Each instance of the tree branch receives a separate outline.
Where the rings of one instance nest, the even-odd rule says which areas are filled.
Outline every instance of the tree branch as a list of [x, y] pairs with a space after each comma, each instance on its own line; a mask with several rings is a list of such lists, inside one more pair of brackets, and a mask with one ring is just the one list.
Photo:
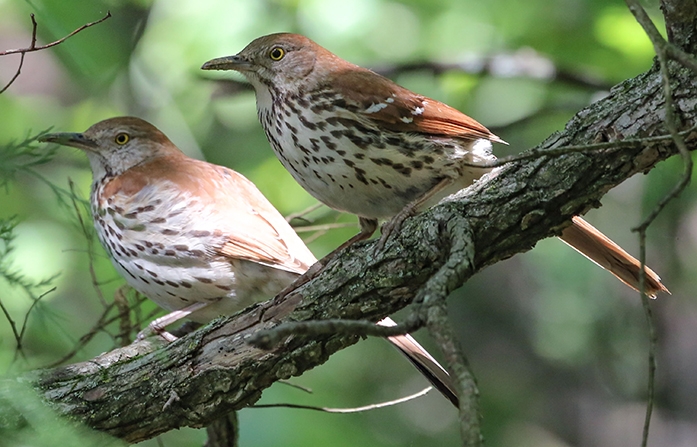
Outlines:
[[[664, 108], [664, 122], [684, 162], [683, 173], [679, 180], [669, 193], [659, 201], [652, 211], [634, 231], [639, 232], [640, 248], [639, 260], [641, 265], [640, 287], [642, 304], [647, 322], [649, 339], [647, 401], [644, 424], [642, 435], [642, 447], [648, 446], [649, 431], [655, 396], [655, 383], [657, 336], [653, 321], [652, 313], [648, 298], [644, 292], [645, 274], [646, 233], [648, 228], [666, 205], [680, 194], [687, 186], [691, 179], [693, 167], [692, 157], [682, 135], [678, 131], [678, 117], [674, 105], [674, 94], [671, 82], [671, 75], [669, 67], [669, 55], [697, 74], [695, 59], [664, 40], [644, 9], [636, 0], [626, 0], [628, 7], [653, 44], [657, 58], [662, 81], [665, 101]], [[666, 24], [669, 35], [674, 39], [676, 32], [676, 17], [670, 13], [666, 13]], [[692, 8], [689, 14], [685, 14], [679, 20], [689, 20], [693, 26], [692, 34], [694, 34], [694, 22], [697, 16], [693, 1]], [[663, 2], [664, 10], [672, 10], [671, 6], [682, 7], [690, 2], [668, 1]]]
[[8, 83], [0, 90], [0, 94], [4, 93], [15, 81], [21, 73], [24, 62], [25, 55], [30, 52], [39, 51], [58, 45], [62, 43], [69, 38], [89, 27], [96, 25], [106, 20], [111, 17], [111, 13], [108, 11], [104, 18], [91, 22], [81, 26], [62, 38], [45, 45], [36, 46], [36, 37], [38, 25], [35, 18], [34, 14], [30, 14], [32, 25], [32, 37], [29, 47], [23, 48], [0, 51], [0, 56], [3, 56], [13, 54], [20, 54], [20, 62], [14, 75]]
[[[220, 415], [253, 404], [274, 381], [294, 376], [323, 363], [331, 354], [359, 340], [359, 336], [342, 334], [292, 335], [270, 353], [250, 346], [245, 340], [258, 330], [269, 329], [281, 323], [331, 319], [366, 319], [375, 322], [414, 301], [435, 297], [439, 300], [482, 268], [530, 248], [542, 238], [558, 233], [571, 217], [593, 208], [607, 191], [634, 174], [650, 170], [657, 163], [678, 152], [671, 140], [653, 138], [640, 145], [633, 143], [590, 153], [574, 153], [558, 157], [545, 157], [507, 165], [434, 208], [406, 222], [401, 232], [388, 240], [384, 252], [374, 253], [374, 242], [349, 247], [322, 274], [278, 303], [274, 300], [254, 306], [233, 317], [219, 320], [167, 346], [154, 345], [148, 340], [103, 355], [88, 362], [34, 373], [28, 378], [58, 412], [130, 442], [140, 441], [180, 426], [203, 427], [218, 419]], [[665, 134], [663, 85], [657, 67], [614, 88], [608, 97], [579, 112], [561, 133], [554, 134], [538, 147], [542, 150], [601, 141], [622, 141]], [[682, 131], [697, 125], [697, 85], [693, 71], [671, 65], [674, 108]], [[458, 347], [446, 333], [437, 335], [462, 386], [468, 379], [458, 363]], [[697, 148], [697, 131], [682, 135], [688, 150]], [[428, 318], [441, 318], [435, 305]]]

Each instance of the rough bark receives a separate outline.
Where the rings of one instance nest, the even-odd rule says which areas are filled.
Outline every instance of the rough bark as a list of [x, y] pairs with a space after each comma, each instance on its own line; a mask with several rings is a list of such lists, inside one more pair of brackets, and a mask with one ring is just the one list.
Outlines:
[[[132, 443], [181, 426], [203, 427], [219, 419], [221, 415], [256, 402], [262, 391], [276, 381], [297, 375], [324, 362], [331, 354], [357, 341], [359, 337], [340, 335], [314, 337], [294, 336], [272, 351], [262, 351], [247, 344], [244, 339], [256, 331], [287, 321], [303, 321], [332, 318], [377, 320], [409, 304], [436, 275], [446, 275], [445, 288], [451, 291], [484, 267], [531, 248], [538, 240], [558, 233], [574, 214], [582, 214], [599, 203], [600, 198], [610, 189], [635, 174], [649, 171], [654, 165], [678, 152], [670, 138], [637, 144], [633, 141], [615, 148], [532, 160], [508, 165], [450, 200], [406, 222], [401, 233], [389, 241], [383, 253], [373, 253], [373, 242], [350, 247], [326, 271], [282, 301], [256, 305], [237, 316], [218, 321], [165, 347], [143, 342], [102, 355], [92, 361], [34, 373], [28, 378], [58, 412]], [[544, 149], [606, 141], [632, 140], [666, 134], [663, 121], [664, 99], [660, 73], [654, 68], [613, 88], [609, 96], [580, 111], [568, 124], [565, 130], [550, 137], [538, 147]], [[694, 72], [671, 62], [675, 107], [682, 131], [697, 126], [697, 78]], [[694, 45], [694, 13], [688, 27], [682, 14], [671, 36], [680, 38], [686, 49]], [[697, 132], [693, 131], [684, 136], [690, 150], [697, 148]], [[675, 11], [677, 6], [664, 2], [664, 10]], [[456, 265], [457, 274], [447, 274]]]

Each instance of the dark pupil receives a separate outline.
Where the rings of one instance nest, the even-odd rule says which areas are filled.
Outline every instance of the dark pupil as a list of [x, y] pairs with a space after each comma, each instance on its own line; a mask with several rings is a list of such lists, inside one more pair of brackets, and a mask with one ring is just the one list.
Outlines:
[[273, 58], [278, 59], [282, 56], [282, 53], [280, 49], [275, 49], [274, 51], [273, 49], [272, 56]]
[[118, 142], [122, 143], [125, 142], [126, 138], [126, 136], [122, 134], [117, 137], [118, 141]]

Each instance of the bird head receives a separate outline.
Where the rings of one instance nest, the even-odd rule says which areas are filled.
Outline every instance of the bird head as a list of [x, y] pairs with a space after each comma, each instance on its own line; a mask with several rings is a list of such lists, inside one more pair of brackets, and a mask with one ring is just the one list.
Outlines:
[[88, 155], [94, 178], [99, 179], [105, 176], [116, 176], [131, 168], [158, 157], [180, 152], [174, 145], [161, 131], [151, 124], [141, 119], [133, 117], [117, 117], [98, 122], [82, 133], [53, 133], [42, 136], [39, 140], [43, 142], [50, 142], [73, 147], [83, 150]]
[[297, 91], [321, 81], [324, 72], [323, 67], [326, 63], [341, 64], [349, 64], [306, 37], [300, 35], [287, 33], [279, 33], [265, 36], [255, 39], [236, 55], [214, 59], [203, 64], [202, 69], [207, 70], [232, 70], [237, 71], [244, 75], [257, 90], [270, 85], [279, 90], [290, 91]]

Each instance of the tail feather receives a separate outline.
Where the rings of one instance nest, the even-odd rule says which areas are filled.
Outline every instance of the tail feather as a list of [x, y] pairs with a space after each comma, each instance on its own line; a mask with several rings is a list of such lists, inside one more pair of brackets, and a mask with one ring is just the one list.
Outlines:
[[[641, 268], [640, 262], [590, 224], [580, 217], [575, 216], [572, 221], [572, 225], [563, 231], [560, 239], [592, 261], [615, 276], [621, 281], [635, 290], [639, 291], [640, 273]], [[458, 408], [459, 401], [453, 380], [446, 370], [412, 337], [407, 334], [398, 336], [388, 337], [389, 341], [406, 356], [411, 363], [448, 399]], [[670, 293], [668, 289], [663, 285], [659, 276], [645, 265], [645, 284], [646, 294], [654, 299], [659, 292]], [[397, 324], [388, 317], [377, 323], [383, 326], [393, 326]]]
[[[407, 358], [429, 381], [437, 389], [457, 408], [459, 406], [459, 402], [453, 381], [447, 371], [446, 371], [410, 334], [388, 337], [388, 339], [398, 350], [400, 350]], [[393, 326], [397, 324], [388, 317], [378, 322], [378, 325], [387, 326]]]
[[[638, 291], [640, 279], [640, 262], [611, 240], [579, 216], [575, 216], [572, 221], [572, 225], [563, 230], [560, 239], [598, 265], [607, 270], [628, 286]], [[663, 285], [659, 276], [645, 265], [645, 286], [646, 294], [654, 299], [659, 292], [670, 293], [668, 289]]]

